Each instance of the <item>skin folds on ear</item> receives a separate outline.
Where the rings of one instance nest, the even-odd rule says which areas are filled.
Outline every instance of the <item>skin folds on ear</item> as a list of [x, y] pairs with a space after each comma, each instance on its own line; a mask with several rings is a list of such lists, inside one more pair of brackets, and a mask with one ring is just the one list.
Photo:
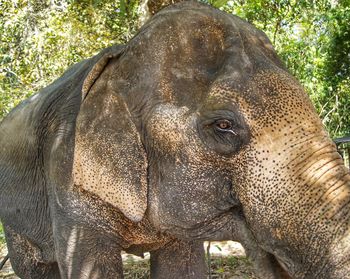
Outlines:
[[109, 60], [115, 56], [108, 54], [100, 59], [88, 75], [83, 87], [83, 100], [77, 120], [75, 140], [74, 162], [73, 169], [74, 185], [91, 193], [120, 210], [130, 220], [137, 222], [143, 218], [147, 205], [147, 183], [146, 178], [147, 166], [146, 155], [137, 130], [131, 119], [130, 114], [122, 98], [115, 93], [109, 85], [111, 65], [107, 65]]
[[117, 45], [106, 49], [102, 51], [101, 56], [97, 62], [92, 68], [86, 77], [83, 83], [82, 90], [82, 100], [84, 100], [89, 92], [89, 91], [95, 82], [102, 73], [107, 65], [111, 59], [118, 57], [122, 54], [124, 47], [125, 46]]

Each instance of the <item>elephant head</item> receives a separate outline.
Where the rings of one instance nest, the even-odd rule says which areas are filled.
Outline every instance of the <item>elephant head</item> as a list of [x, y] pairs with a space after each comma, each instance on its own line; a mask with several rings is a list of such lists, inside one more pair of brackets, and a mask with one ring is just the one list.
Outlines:
[[[116, 57], [111, 57], [106, 67], [102, 69], [84, 100], [86, 109], [81, 111], [78, 120], [78, 130], [77, 142], [85, 137], [83, 125], [93, 132], [110, 135], [107, 139], [98, 138], [98, 147], [89, 147], [89, 142], [78, 142], [75, 158], [82, 158], [84, 166], [91, 164], [95, 170], [111, 174], [105, 182], [86, 178], [85, 188], [115, 205], [130, 219], [138, 222], [145, 215], [158, 230], [186, 238], [211, 239], [230, 239], [238, 231], [251, 234], [261, 248], [274, 255], [291, 276], [297, 278], [350, 278], [350, 176], [303, 88], [288, 72], [280, 61], [266, 35], [248, 23], [236, 17], [198, 3], [185, 2], [165, 9], [152, 18]], [[126, 166], [125, 158], [135, 164], [113, 173], [114, 165], [104, 161], [111, 153]], [[126, 187], [124, 192], [108, 192], [104, 187], [114, 183], [112, 178], [122, 173], [126, 179], [115, 183]], [[115, 126], [121, 127], [117, 137], [122, 137], [123, 147], [114, 148], [111, 133]], [[105, 101], [96, 104], [96, 99], [103, 97]], [[91, 108], [95, 109], [94, 116], [89, 118]], [[75, 177], [79, 184], [83, 177]]]

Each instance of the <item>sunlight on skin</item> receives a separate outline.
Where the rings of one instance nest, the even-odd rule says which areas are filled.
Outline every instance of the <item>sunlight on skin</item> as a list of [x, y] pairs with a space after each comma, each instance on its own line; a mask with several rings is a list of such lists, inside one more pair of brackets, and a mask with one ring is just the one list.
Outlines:
[[68, 278], [72, 278], [73, 267], [72, 264], [72, 259], [74, 258], [74, 254], [76, 249], [77, 244], [78, 232], [76, 226], [74, 226], [70, 234], [67, 244], [66, 258], [65, 260], [67, 264], [68, 270], [67, 270], [69, 275]]
[[[94, 265], [93, 262], [89, 261], [85, 261], [81, 269], [82, 276], [80, 277], [85, 278], [98, 279], [99, 277], [98, 273], [93, 273], [93, 269]], [[74, 279], [73, 277], [72, 279]]]

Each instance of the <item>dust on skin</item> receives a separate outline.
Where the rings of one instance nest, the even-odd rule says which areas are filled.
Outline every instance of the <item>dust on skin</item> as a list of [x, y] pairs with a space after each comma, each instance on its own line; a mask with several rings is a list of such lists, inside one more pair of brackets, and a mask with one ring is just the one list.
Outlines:
[[[176, 106], [169, 104], [159, 105], [156, 109], [155, 107], [152, 117], [148, 122], [149, 132], [152, 137], [152, 141], [157, 144], [159, 149], [166, 150], [170, 156], [173, 156], [183, 148], [184, 139], [183, 132], [185, 129], [185, 125], [184, 120], [186, 120], [186, 116], [184, 116], [188, 111], [188, 107], [183, 107], [179, 108]], [[161, 143], [161, 146], [158, 144]]]

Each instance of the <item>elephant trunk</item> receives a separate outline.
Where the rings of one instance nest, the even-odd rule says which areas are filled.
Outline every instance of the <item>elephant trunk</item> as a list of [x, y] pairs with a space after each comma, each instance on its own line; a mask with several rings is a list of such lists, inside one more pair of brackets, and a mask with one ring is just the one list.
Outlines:
[[264, 176], [256, 177], [254, 187], [245, 187], [245, 195], [251, 197], [258, 191], [259, 195], [255, 195], [254, 204], [245, 205], [245, 196], [241, 197], [246, 217], [257, 240], [263, 249], [275, 255], [278, 260], [289, 272], [295, 278], [350, 278], [350, 175], [334, 145], [326, 134], [321, 136], [309, 137], [303, 142], [274, 142], [272, 146], [284, 149], [276, 152], [280, 156], [274, 156], [266, 153], [267, 148], [265, 143], [262, 149], [256, 152], [259, 162], [254, 170], [250, 171], [251, 175], [264, 169]]
[[[294, 175], [294, 189], [295, 213], [299, 218], [300, 221], [294, 224], [294, 231], [298, 231], [299, 245], [300, 250], [298, 251], [306, 257], [302, 260], [302, 269], [297, 268], [296, 276], [301, 271], [301, 278], [350, 278], [350, 175], [349, 170], [345, 167], [341, 158], [335, 149], [334, 145], [326, 142], [326, 144], [318, 144], [319, 148], [314, 149], [309, 147], [303, 159], [298, 159], [291, 168]], [[288, 226], [288, 220], [285, 224]]]

